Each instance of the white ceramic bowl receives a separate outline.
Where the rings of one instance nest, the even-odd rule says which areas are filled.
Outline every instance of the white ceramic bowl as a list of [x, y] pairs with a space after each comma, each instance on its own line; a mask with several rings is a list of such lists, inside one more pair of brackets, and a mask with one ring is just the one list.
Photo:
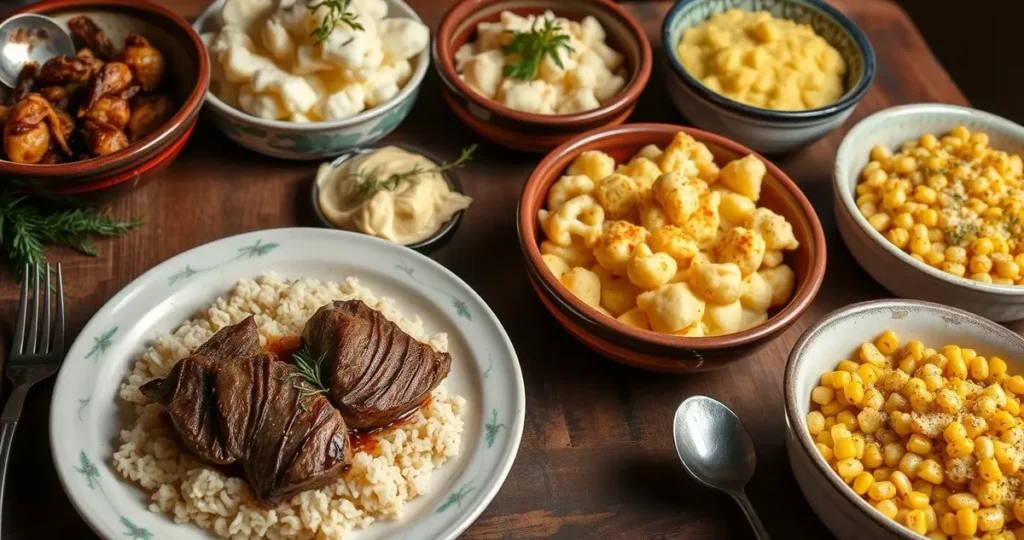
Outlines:
[[1024, 372], [1024, 338], [999, 325], [964, 311], [932, 303], [907, 300], [880, 300], [851, 305], [831, 313], [806, 331], [796, 343], [788, 360], [784, 377], [785, 410], [787, 423], [787, 453], [795, 476], [805, 497], [826, 526], [841, 540], [864, 540], [895, 539], [921, 540], [925, 539], [882, 515], [852, 491], [831, 469], [818, 452], [807, 429], [806, 418], [810, 410], [810, 394], [824, 372], [834, 370], [837, 363], [851, 354], [863, 342], [872, 341], [885, 330], [893, 330], [903, 343], [916, 338], [933, 347], [954, 344], [973, 348], [984, 356], [999, 355], [1007, 361], [1011, 372]]
[[[430, 44], [413, 60], [413, 72], [409, 81], [391, 101], [351, 117], [340, 120], [302, 123], [257, 118], [228, 105], [211, 91], [207, 93], [206, 106], [215, 125], [231, 139], [248, 149], [273, 157], [297, 160], [310, 160], [336, 156], [346, 151], [374, 143], [390, 133], [408, 116], [417, 98], [421, 84], [429, 68]], [[214, 0], [192, 25], [199, 34], [218, 30], [220, 23], [220, 13], [225, 0]], [[402, 0], [386, 0], [389, 8], [388, 17], [405, 17], [422, 22], [417, 13]]]
[[[667, 13], [662, 26], [662, 40], [666, 62], [666, 86], [676, 108], [697, 127], [722, 135], [761, 153], [783, 153], [800, 149], [818, 140], [843, 124], [866, 93], [875, 76], [875, 53], [865, 34], [848, 18], [835, 8], [819, 0], [681, 0]], [[746, 105], [710, 90], [686, 71], [674, 51], [685, 31], [703, 22], [713, 15], [731, 8], [749, 11], [769, 11], [774, 17], [788, 19], [811, 26], [815, 32], [837, 49], [847, 64], [846, 92], [838, 102], [820, 108], [803, 111], [778, 111]]]
[[878, 143], [892, 149], [928, 133], [940, 135], [960, 125], [966, 126], [970, 131], [983, 131], [989, 135], [991, 147], [1013, 153], [1024, 153], [1024, 127], [992, 114], [959, 106], [939, 104], [916, 104], [889, 108], [867, 117], [850, 130], [838, 149], [834, 175], [834, 203], [839, 231], [847, 246], [858, 262], [875, 280], [897, 296], [943, 303], [975, 313], [996, 321], [1008, 321], [1024, 318], [1024, 286], [987, 284], [951, 275], [914, 259], [872, 228], [856, 206], [855, 191], [861, 172], [868, 162], [871, 148]]

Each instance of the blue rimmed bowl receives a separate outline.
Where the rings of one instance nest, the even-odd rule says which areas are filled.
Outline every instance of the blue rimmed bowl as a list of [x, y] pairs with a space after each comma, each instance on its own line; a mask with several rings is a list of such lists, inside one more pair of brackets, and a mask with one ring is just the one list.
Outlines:
[[[315, 160], [335, 156], [354, 149], [375, 143], [393, 131], [402, 123], [412, 110], [430, 63], [430, 44], [423, 51], [410, 60], [413, 70], [410, 79], [390, 101], [345, 119], [303, 123], [257, 118], [231, 106], [211, 91], [207, 91], [206, 108], [214, 125], [228, 137], [243, 147], [271, 157], [294, 160]], [[194, 22], [193, 28], [200, 34], [217, 30], [220, 24], [220, 16], [225, 0], [214, 0]], [[404, 17], [423, 22], [417, 13], [402, 0], [386, 0], [389, 17]]]
[[[680, 0], [667, 14], [662, 26], [662, 37], [667, 65], [665, 81], [672, 101], [681, 114], [698, 127], [720, 134], [762, 153], [784, 153], [800, 149], [820, 139], [844, 123], [867, 92], [875, 75], [875, 53], [864, 32], [837, 9], [819, 0]], [[733, 8], [748, 11], [768, 11], [773, 17], [787, 19], [808, 25], [840, 53], [847, 64], [846, 91], [840, 100], [824, 107], [800, 111], [779, 111], [751, 106], [728, 98], [706, 87], [686, 70], [677, 56], [676, 49], [685, 31], [702, 23], [713, 15]]]

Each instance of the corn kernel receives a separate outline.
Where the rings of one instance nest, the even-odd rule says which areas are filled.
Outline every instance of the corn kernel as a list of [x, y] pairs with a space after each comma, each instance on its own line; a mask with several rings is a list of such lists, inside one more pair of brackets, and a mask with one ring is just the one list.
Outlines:
[[939, 526], [942, 531], [943, 532], [948, 535], [958, 535], [959, 531], [955, 512], [949, 512], [942, 515], [939, 520]]
[[975, 448], [974, 442], [970, 439], [965, 437], [965, 438], [957, 440], [947, 444], [946, 451], [949, 456], [953, 458], [963, 457], [971, 454]]
[[947, 502], [952, 509], [957, 511], [961, 509], [978, 509], [980, 506], [979, 502], [973, 494], [967, 493], [958, 493], [948, 497]]
[[977, 532], [978, 518], [975, 510], [968, 508], [959, 509], [956, 514], [958, 533], [963, 536], [972, 536]]
[[812, 391], [811, 396], [812, 402], [822, 405], [829, 403], [834, 399], [834, 389], [823, 386], [817, 386]]
[[995, 531], [1002, 528], [1004, 524], [1004, 517], [1001, 509], [995, 508], [985, 508], [977, 511], [977, 529], [983, 532]]
[[976, 356], [970, 362], [969, 372], [971, 377], [977, 381], [983, 381], [989, 376], [989, 369], [988, 362], [984, 357]]
[[888, 500], [883, 500], [876, 503], [875, 508], [881, 513], [885, 516], [890, 519], [895, 519], [898, 512], [898, 508], [896, 504], [891, 500], [887, 499]]
[[932, 448], [932, 443], [930, 439], [919, 434], [915, 433], [911, 435], [907, 444], [907, 450], [923, 456], [931, 452]]
[[977, 466], [980, 477], [986, 481], [993, 482], [1001, 480], [1003, 476], [998, 464], [993, 458], [988, 458], [980, 461]]
[[869, 498], [875, 501], [880, 501], [894, 498], [897, 494], [896, 488], [891, 481], [885, 480], [883, 481], [877, 481], [870, 486], [867, 492]]
[[850, 480], [860, 474], [864, 469], [862, 463], [855, 458], [846, 458], [837, 462], [836, 466], [836, 470], [844, 480]]
[[892, 472], [888, 480], [895, 486], [898, 495], [904, 496], [912, 490], [912, 484], [907, 474], [900, 470]]
[[870, 487], [875, 483], [874, 478], [871, 473], [863, 472], [856, 476], [852, 484], [852, 490], [859, 495], [865, 495]]

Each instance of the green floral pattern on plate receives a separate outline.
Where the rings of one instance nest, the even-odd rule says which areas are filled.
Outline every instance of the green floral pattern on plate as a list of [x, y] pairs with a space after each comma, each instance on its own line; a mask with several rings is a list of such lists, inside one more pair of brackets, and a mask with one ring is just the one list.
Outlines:
[[497, 409], [493, 409], [491, 419], [485, 424], [485, 439], [487, 442], [487, 447], [490, 448], [493, 446], [496, 437], [501, 429], [507, 427], [502, 423], [498, 423], [497, 419], [498, 413]]
[[396, 128], [408, 115], [412, 109], [416, 96], [415, 92], [403, 102], [395, 106], [392, 110], [385, 114], [373, 129], [367, 135], [372, 138], [379, 138], [385, 136]]
[[437, 509], [434, 513], [442, 513], [452, 507], [461, 507], [463, 501], [469, 493], [476, 489], [474, 486], [472, 486], [473, 481], [469, 481], [461, 486], [459, 489], [449, 494], [445, 501]]
[[203, 268], [194, 268], [190, 265], [186, 265], [183, 269], [171, 275], [168, 279], [168, 285], [173, 286], [179, 283], [186, 281], [194, 275], [211, 270], [228, 263], [242, 259], [250, 259], [264, 256], [280, 246], [278, 243], [272, 242], [263, 243], [262, 239], [257, 239], [256, 243], [238, 248], [235, 256], [215, 265]]
[[95, 361], [102, 357], [103, 353], [110, 347], [113, 335], [117, 332], [118, 328], [116, 325], [99, 337], [94, 337], [94, 345], [86, 355], [85, 358], [93, 358]]
[[[83, 476], [86, 480], [89, 489], [100, 492], [108, 504], [113, 507], [103, 490], [99, 480], [100, 472], [99, 470], [84, 451], [80, 451], [79, 458], [80, 465], [73, 469]], [[135, 524], [124, 515], [120, 515], [120, 522], [125, 526], [126, 530], [124, 536], [133, 540], [150, 540], [154, 537], [152, 533], [146, 529]]]
[[466, 303], [462, 300], [445, 290], [432, 285], [426, 284], [419, 280], [415, 274], [415, 269], [402, 261], [394, 266], [403, 272], [413, 281], [423, 286], [428, 287], [450, 298], [453, 306], [457, 315], [467, 320], [472, 321], [472, 316]]

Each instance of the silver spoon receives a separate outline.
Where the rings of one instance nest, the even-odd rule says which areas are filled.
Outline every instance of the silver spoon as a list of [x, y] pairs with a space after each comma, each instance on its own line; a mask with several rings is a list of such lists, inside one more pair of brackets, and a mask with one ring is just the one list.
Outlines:
[[12, 88], [16, 85], [18, 76], [26, 63], [35, 62], [41, 65], [54, 56], [75, 56], [75, 50], [73, 40], [58, 23], [49, 17], [32, 13], [27, 13], [8, 18], [0, 26], [0, 78], [0, 82]]
[[756, 461], [754, 444], [739, 418], [724, 404], [705, 396], [693, 396], [683, 401], [676, 411], [673, 428], [675, 445], [679, 457], [686, 471], [700, 483], [727, 493], [739, 504], [759, 540], [770, 540], [769, 536], [744, 491], [745, 486], [754, 474]]

